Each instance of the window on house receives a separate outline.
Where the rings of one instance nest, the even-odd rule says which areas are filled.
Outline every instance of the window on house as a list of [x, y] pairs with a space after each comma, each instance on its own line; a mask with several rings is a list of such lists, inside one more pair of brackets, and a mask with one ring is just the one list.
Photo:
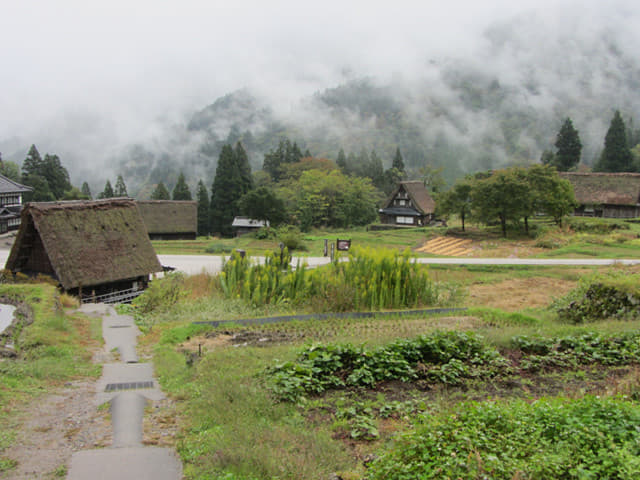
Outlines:
[[397, 216], [396, 219], [396, 223], [401, 224], [413, 224], [413, 217], [399, 216]]

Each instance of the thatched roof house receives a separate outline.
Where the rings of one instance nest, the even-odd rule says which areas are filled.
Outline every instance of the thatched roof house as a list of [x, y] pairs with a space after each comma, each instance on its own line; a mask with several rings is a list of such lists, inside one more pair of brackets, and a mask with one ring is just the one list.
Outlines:
[[151, 274], [162, 270], [135, 202], [130, 199], [105, 199], [107, 200], [33, 203], [27, 203], [22, 213], [22, 222], [6, 265], [7, 269], [15, 273], [20, 272], [28, 275], [45, 274], [57, 279], [64, 290], [74, 293], [81, 291], [87, 293], [94, 291], [98, 294], [130, 288], [144, 288]]
[[584, 216], [592, 216], [616, 218], [631, 218], [640, 217], [640, 173], [591, 173], [561, 172], [559, 176], [570, 181], [573, 186], [576, 199], [579, 205], [576, 209], [575, 215]]
[[189, 239], [195, 239], [197, 231], [197, 201], [189, 201], [150, 200], [152, 201], [138, 201], [137, 204], [148, 232], [151, 239], [156, 240]]
[[399, 183], [396, 188], [379, 211], [381, 223], [386, 224], [392, 224], [408, 226], [420, 226], [428, 224], [433, 218], [435, 213], [435, 203], [424, 185], [423, 181], [404, 181]]

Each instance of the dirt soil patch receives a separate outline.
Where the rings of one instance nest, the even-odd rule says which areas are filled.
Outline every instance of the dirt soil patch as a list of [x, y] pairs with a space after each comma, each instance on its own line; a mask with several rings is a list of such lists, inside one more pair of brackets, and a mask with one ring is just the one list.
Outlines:
[[472, 285], [469, 290], [469, 306], [485, 306], [502, 309], [508, 311], [516, 311], [525, 308], [536, 308], [548, 306], [554, 299], [565, 295], [576, 286], [576, 282], [573, 281], [542, 277], [532, 277], [528, 278], [506, 280], [498, 283]]

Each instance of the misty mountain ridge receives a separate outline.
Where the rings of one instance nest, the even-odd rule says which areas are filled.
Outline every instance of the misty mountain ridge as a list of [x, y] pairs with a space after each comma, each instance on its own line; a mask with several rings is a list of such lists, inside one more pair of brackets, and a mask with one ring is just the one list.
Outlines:
[[[151, 136], [123, 145], [113, 145], [95, 154], [96, 161], [102, 161], [111, 180], [122, 173], [130, 193], [135, 194], [162, 180], [171, 188], [183, 170], [192, 189], [200, 178], [210, 187], [221, 147], [242, 140], [254, 171], [261, 168], [264, 155], [286, 137], [315, 156], [335, 159], [341, 147], [346, 153], [375, 150], [387, 169], [398, 146], [409, 170], [427, 165], [442, 166], [448, 182], [466, 173], [513, 164], [536, 163], [545, 149], [554, 149], [555, 137], [565, 117], [571, 117], [583, 143], [582, 162], [592, 166], [602, 149], [604, 137], [614, 111], [619, 108], [626, 122], [637, 118], [640, 107], [640, 63], [636, 59], [627, 32], [595, 21], [580, 23], [576, 18], [562, 25], [560, 18], [548, 25], [549, 19], [522, 16], [487, 28], [470, 56], [427, 57], [422, 65], [410, 65], [405, 72], [390, 72], [387, 78], [368, 76], [350, 79], [282, 105], [246, 87], [223, 96], [181, 121], [167, 122], [153, 129]], [[71, 148], [56, 150], [77, 185], [88, 179], [95, 194], [102, 190], [105, 180]], [[17, 152], [7, 152], [5, 141], [0, 143], [5, 159], [15, 160]]]

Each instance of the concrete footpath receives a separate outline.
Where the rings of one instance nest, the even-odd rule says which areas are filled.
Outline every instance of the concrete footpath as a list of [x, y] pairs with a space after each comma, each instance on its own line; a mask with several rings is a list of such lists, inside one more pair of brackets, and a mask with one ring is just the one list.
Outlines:
[[136, 348], [137, 337], [140, 333], [131, 316], [117, 315], [112, 306], [89, 304], [80, 308], [84, 313], [102, 316], [103, 322], [102, 326], [106, 352], [117, 350], [120, 362], [103, 365], [103, 374], [96, 387], [96, 407], [109, 402], [113, 431], [113, 442], [111, 447], [101, 449], [80, 451], [73, 454], [67, 476], [67, 480], [146, 480], [179, 480], [182, 475], [182, 465], [172, 449], [143, 446], [143, 418], [146, 405], [149, 400], [160, 400], [165, 398], [154, 379], [152, 365], [148, 363], [138, 363]]

